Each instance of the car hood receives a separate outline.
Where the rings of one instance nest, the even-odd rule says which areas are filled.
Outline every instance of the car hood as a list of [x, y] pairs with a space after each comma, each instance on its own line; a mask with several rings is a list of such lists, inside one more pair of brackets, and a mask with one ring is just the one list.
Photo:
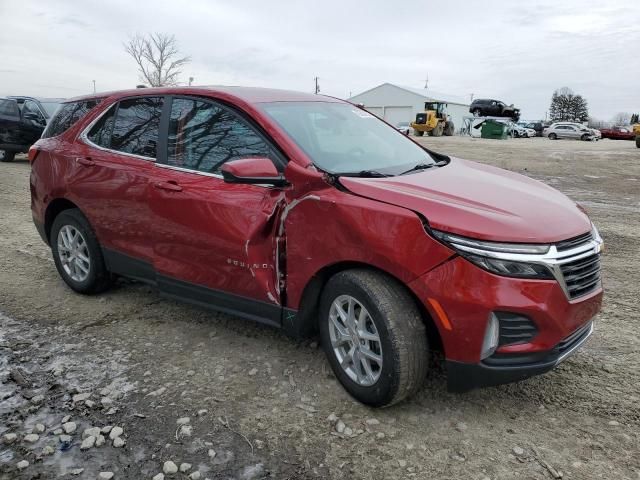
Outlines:
[[519, 174], [475, 162], [452, 158], [448, 165], [423, 171], [418, 173], [386, 178], [367, 178], [341, 177], [340, 182], [352, 193], [375, 200], [410, 209], [424, 216], [432, 228], [474, 238], [492, 241], [540, 243], [549, 243], [571, 238], [587, 232], [591, 229], [591, 222], [573, 201], [558, 191], [542, 183]]

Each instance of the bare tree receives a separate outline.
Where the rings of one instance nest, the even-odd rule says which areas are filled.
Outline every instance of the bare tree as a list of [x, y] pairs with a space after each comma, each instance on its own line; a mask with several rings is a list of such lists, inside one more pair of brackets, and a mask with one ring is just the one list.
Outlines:
[[616, 125], [629, 125], [631, 121], [632, 114], [631, 113], [623, 112], [619, 112], [612, 118], [612, 122]]
[[135, 60], [138, 66], [141, 81], [153, 87], [176, 85], [183, 66], [189, 63], [191, 58], [180, 54], [175, 36], [163, 33], [153, 33], [145, 35], [137, 35], [130, 38], [128, 42], [124, 44], [125, 51]]

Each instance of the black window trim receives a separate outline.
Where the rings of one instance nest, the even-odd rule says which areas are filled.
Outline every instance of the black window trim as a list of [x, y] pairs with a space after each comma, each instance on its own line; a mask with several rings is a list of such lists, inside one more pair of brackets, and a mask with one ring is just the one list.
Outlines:
[[115, 109], [114, 114], [114, 125], [121, 101], [143, 98], [163, 98], [163, 104], [159, 126], [158, 139], [159, 148], [166, 140], [166, 134], [163, 135], [164, 116], [166, 112], [165, 108], [170, 99], [170, 95], [148, 94], [145, 95], [134, 95], [119, 98], [109, 105], [81, 131], [78, 137], [81, 141], [89, 146], [100, 150], [154, 163], [158, 163], [162, 156], [166, 156], [166, 152], [162, 153], [158, 147], [156, 158], [125, 152], [111, 148], [112, 135], [109, 136], [109, 148], [98, 145], [89, 140], [88, 134], [93, 127], [113, 108]]
[[204, 96], [194, 95], [176, 94], [174, 95], [168, 95], [169, 99], [164, 101], [163, 110], [163, 114], [160, 125], [161, 132], [164, 132], [160, 140], [158, 145], [162, 152], [162, 156], [158, 155], [158, 160], [155, 164], [157, 167], [170, 169], [178, 171], [216, 178], [223, 179], [221, 174], [200, 171], [188, 168], [180, 167], [168, 164], [167, 148], [168, 132], [171, 110], [174, 99], [184, 99], [194, 101], [200, 101], [211, 104], [216, 107], [228, 112], [244, 121], [250, 129], [268, 145], [275, 154], [276, 158], [270, 158], [279, 173], [283, 172], [289, 160], [275, 141], [247, 113], [235, 107], [220, 99]]

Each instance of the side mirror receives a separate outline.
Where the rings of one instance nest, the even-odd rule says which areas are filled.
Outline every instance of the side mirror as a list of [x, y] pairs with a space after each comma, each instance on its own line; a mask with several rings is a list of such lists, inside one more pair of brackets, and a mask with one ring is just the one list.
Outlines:
[[286, 179], [278, 172], [273, 163], [269, 158], [260, 157], [252, 158], [240, 159], [227, 162], [221, 167], [221, 171], [224, 181], [228, 183], [247, 184], [263, 184], [281, 187], [288, 185]]

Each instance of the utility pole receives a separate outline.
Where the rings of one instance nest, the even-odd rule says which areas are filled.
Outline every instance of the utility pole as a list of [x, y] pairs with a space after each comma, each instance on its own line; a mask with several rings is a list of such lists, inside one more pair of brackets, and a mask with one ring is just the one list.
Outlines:
[[193, 81], [194, 81], [194, 77], [190, 76], [192, 77], [189, 77], [188, 87], [189, 86], [191, 86]]
[[93, 93], [96, 93], [96, 82], [95, 80], [91, 81], [93, 82]]
[[473, 102], [474, 97], [474, 93], [470, 93], [470, 101]]
[[318, 76], [314, 77], [315, 85], [315, 94], [318, 94], [320, 91], [320, 87], [318, 82], [319, 78], [320, 77], [316, 77]]
[[428, 89], [428, 84], [429, 78], [427, 74], [425, 81], [425, 84], [424, 88], [425, 90]]

